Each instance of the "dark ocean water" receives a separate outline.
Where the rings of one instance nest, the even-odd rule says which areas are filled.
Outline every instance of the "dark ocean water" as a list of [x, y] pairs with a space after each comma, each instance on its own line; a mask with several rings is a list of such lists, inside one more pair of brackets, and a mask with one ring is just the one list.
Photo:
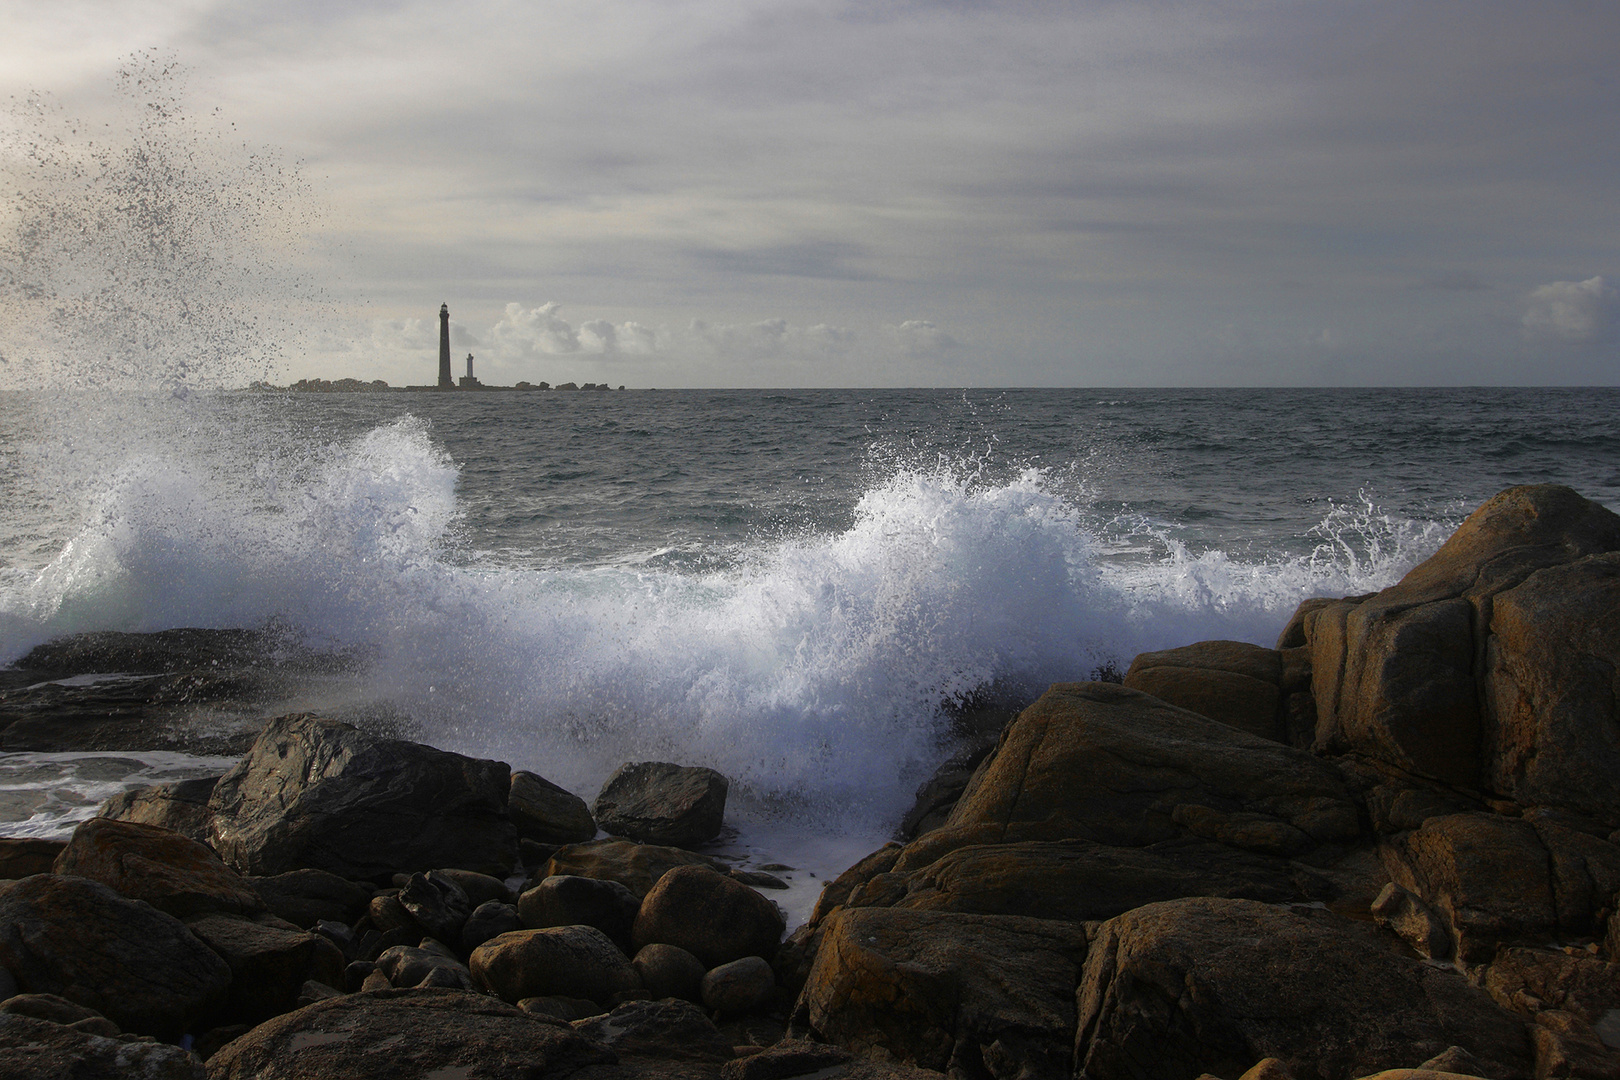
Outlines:
[[1219, 636], [1270, 644], [1300, 598], [1382, 588], [1434, 550], [1473, 506], [1512, 483], [1558, 482], [1620, 507], [1619, 391], [1617, 390], [1358, 390], [664, 391], [328, 395], [196, 395], [174, 399], [8, 397], [0, 401], [0, 654], [9, 660], [51, 635], [78, 630], [288, 624], [318, 643], [366, 646], [376, 658], [365, 690], [411, 716], [437, 744], [530, 767], [588, 796], [619, 761], [658, 758], [713, 765], [733, 777], [756, 818], [835, 835], [882, 836], [918, 782], [948, 750], [943, 706], [988, 685], [1026, 693], [1148, 650]]

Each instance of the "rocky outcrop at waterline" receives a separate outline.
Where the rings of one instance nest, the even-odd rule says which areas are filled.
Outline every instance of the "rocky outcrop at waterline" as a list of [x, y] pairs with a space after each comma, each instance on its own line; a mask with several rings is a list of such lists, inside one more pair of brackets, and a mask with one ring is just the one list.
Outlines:
[[[67, 1066], [226, 1076], [825, 1077], [1328, 1080], [1368, 1077], [1612, 1077], [1620, 1075], [1620, 585], [1620, 518], [1563, 488], [1514, 488], [1479, 508], [1434, 558], [1379, 595], [1306, 601], [1273, 648], [1213, 641], [1138, 657], [1120, 685], [1087, 681], [1055, 685], [921, 797], [906, 840], [873, 852], [827, 886], [810, 920], [791, 934], [759, 883], [660, 835], [598, 839], [584, 801], [533, 775], [303, 715], [272, 720], [228, 779], [116, 799], [63, 846], [0, 841], [0, 1008], [0, 1047], [18, 1075], [60, 1075]], [[663, 800], [698, 807], [709, 780], [688, 775]]]

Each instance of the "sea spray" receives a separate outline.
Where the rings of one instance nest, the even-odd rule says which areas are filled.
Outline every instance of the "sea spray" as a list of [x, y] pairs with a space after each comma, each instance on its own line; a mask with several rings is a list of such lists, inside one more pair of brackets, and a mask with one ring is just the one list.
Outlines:
[[[756, 811], [832, 828], [882, 832], [950, 743], [949, 707], [986, 689], [1025, 700], [1053, 681], [1085, 677], [1101, 665], [1123, 666], [1135, 652], [1217, 635], [1267, 642], [1304, 594], [1372, 588], [1428, 550], [1425, 536], [1384, 538], [1388, 558], [1353, 564], [1327, 557], [1249, 565], [1216, 550], [1196, 554], [1151, 523], [1105, 518], [1053, 491], [1046, 470], [1025, 467], [1000, 480], [975, 463], [899, 469], [858, 495], [843, 529], [758, 537], [711, 571], [664, 569], [632, 564], [525, 566], [466, 552], [457, 470], [427, 423], [410, 415], [295, 454], [282, 445], [250, 467], [228, 454], [176, 462], [135, 459], [110, 480], [96, 511], [47, 568], [5, 602], [13, 618], [30, 612], [26, 635], [10, 637], [7, 653], [67, 629], [258, 625], [273, 621], [328, 647], [360, 647], [371, 659], [367, 693], [411, 718], [422, 736], [442, 746], [512, 761], [589, 795], [620, 761], [654, 758], [708, 764], [725, 772]], [[1121, 562], [1107, 551], [1158, 542], [1157, 555]]]

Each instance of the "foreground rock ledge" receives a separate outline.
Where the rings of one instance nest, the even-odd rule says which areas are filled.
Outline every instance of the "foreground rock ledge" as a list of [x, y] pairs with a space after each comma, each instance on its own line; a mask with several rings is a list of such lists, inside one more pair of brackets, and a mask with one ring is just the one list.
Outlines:
[[228, 1045], [207, 1062], [209, 1080], [395, 1080], [404, 1077], [562, 1078], [592, 1064], [613, 1064], [615, 1055], [576, 1033], [568, 1024], [529, 1014], [490, 997], [456, 990], [428, 988], [378, 991], [329, 999], [268, 1021]]

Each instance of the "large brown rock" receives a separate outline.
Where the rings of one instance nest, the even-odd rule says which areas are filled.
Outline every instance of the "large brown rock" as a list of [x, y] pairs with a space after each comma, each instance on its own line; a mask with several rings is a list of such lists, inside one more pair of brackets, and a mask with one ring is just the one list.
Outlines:
[[[324, 947], [336, 954], [336, 947], [308, 932], [297, 932], [221, 915], [210, 915], [188, 921], [187, 928], [230, 965], [232, 979], [223, 1019], [227, 1022], [253, 1024], [292, 1009], [317, 960], [324, 958]], [[329, 961], [322, 980], [329, 985], [341, 985], [344, 964], [340, 953]]]
[[231, 978], [227, 964], [178, 920], [142, 902], [127, 899], [101, 883], [70, 876], [38, 875], [0, 884], [0, 966], [12, 973], [23, 992], [56, 994], [102, 1013], [124, 1030], [173, 1040], [194, 1031], [224, 1003]]
[[703, 866], [721, 870], [724, 865], [712, 858], [678, 848], [614, 839], [604, 839], [563, 847], [553, 854], [546, 867], [544, 876], [567, 875], [616, 881], [628, 887], [638, 899], [642, 898], [665, 873], [678, 866]]
[[1414, 893], [1445, 920], [1459, 959], [1469, 963], [1488, 961], [1498, 940], [1545, 934], [1558, 927], [1550, 859], [1534, 828], [1522, 819], [1483, 813], [1465, 813], [1427, 819], [1421, 828], [1394, 838], [1383, 847], [1385, 865], [1395, 882]]
[[748, 956], [773, 957], [785, 928], [785, 917], [773, 902], [745, 885], [703, 866], [688, 866], [670, 869], [644, 898], [634, 921], [633, 938], [636, 949], [655, 943], [674, 945], [693, 954], [709, 968]]
[[1501, 949], [1483, 975], [1482, 985], [1502, 1006], [1522, 1012], [1535, 1012], [1545, 1008], [1571, 1012], [1591, 1025], [1603, 1025], [1611, 1045], [1620, 1050], [1620, 961], [1585, 952], [1568, 953], [1560, 949], [1516, 946]]
[[913, 843], [895, 869], [902, 871], [938, 858], [948, 847], [979, 843], [1077, 838], [1119, 847], [1145, 846], [1187, 834], [1269, 854], [1296, 855], [1325, 843], [1352, 841], [1359, 837], [1358, 813], [1337, 772], [1309, 754], [1244, 732], [1113, 683], [1056, 684], [1007, 727], [994, 754], [978, 771], [944, 827]]
[[1530, 1076], [1531, 1053], [1522, 1023], [1454, 971], [1397, 955], [1350, 923], [1320, 911], [1310, 915], [1244, 900], [1193, 898], [1145, 906], [1109, 921], [1097, 931], [1079, 981], [1076, 1080], [1122, 1080], [1150, 1076], [1163, 1080], [1192, 1080], [1204, 1073], [1236, 1077], [1260, 1058], [1277, 1057], [1294, 1076], [1342, 1080], [1415, 1064], [1459, 1045], [1484, 1064], [1496, 1080], [1517, 1080]]
[[1135, 656], [1122, 684], [1261, 737], [1284, 742], [1283, 653], [1242, 642], [1218, 640]]
[[601, 931], [585, 925], [514, 931], [496, 937], [479, 946], [470, 956], [469, 965], [475, 984], [485, 992], [514, 1003], [530, 997], [559, 996], [605, 1002], [615, 994], [639, 986], [639, 978], [626, 955]]
[[202, 843], [209, 843], [212, 838], [212, 814], [208, 805], [219, 776], [177, 781], [128, 790], [112, 797], [97, 810], [97, 816], [152, 825], [170, 830]]
[[1327, 881], [1287, 861], [1195, 839], [1178, 839], [1145, 848], [1116, 848], [1078, 840], [966, 846], [949, 852], [934, 862], [900, 877], [898, 894], [884, 881], [852, 891], [846, 902], [850, 907], [889, 906], [912, 909], [1023, 916], [1077, 922], [1106, 919], [1143, 904], [1186, 896], [1242, 897], [1270, 902], [1325, 900], [1333, 893]]
[[880, 909], [841, 909], [826, 921], [822, 944], [794, 1013], [819, 1038], [856, 1050], [956, 1075], [1068, 1079], [1076, 1014], [1072, 989], [1086, 953], [1085, 932], [1078, 925], [1017, 917]]
[[241, 762], [220, 780], [209, 803], [214, 815], [215, 847], [228, 864], [247, 874], [270, 875], [308, 866], [355, 879], [372, 879], [394, 872], [451, 867], [506, 875], [516, 860], [517, 836], [506, 813], [510, 768], [503, 763], [470, 758], [405, 741], [375, 738], [349, 725], [302, 713], [271, 720]]
[[134, 1076], [146, 1080], [205, 1080], [202, 1062], [181, 1047], [155, 1042], [126, 1041], [85, 1032], [68, 1026], [26, 1016], [0, 1014], [0, 1077], [4, 1080], [125, 1080]]
[[97, 880], [132, 899], [143, 900], [180, 919], [211, 912], [251, 915], [266, 909], [263, 900], [250, 884], [223, 863], [209, 846], [158, 826], [97, 817], [77, 825], [68, 844], [55, 861], [54, 872]]
[[13, 880], [38, 874], [52, 872], [55, 860], [66, 845], [63, 840], [40, 838], [0, 838], [0, 879]]
[[[1415, 773], [1464, 786], [1476, 786], [1497, 768], [1481, 754], [1485, 727], [1480, 688], [1496, 598], [1540, 570], [1620, 548], [1620, 517], [1563, 486], [1542, 485], [1512, 488], [1487, 501], [1471, 515], [1438, 552], [1395, 585], [1366, 600], [1349, 599], [1319, 605], [1302, 615], [1301, 628], [1310, 649], [1319, 748], [1330, 752], [1360, 751]], [[1540, 724], [1520, 719], [1509, 724], [1516, 731]], [[1487, 688], [1487, 702], [1499, 696]]]
[[1535, 572], [1514, 588], [1497, 593], [1492, 609], [1486, 661], [1485, 782], [1493, 789], [1527, 805], [1559, 806], [1598, 819], [1611, 829], [1620, 828], [1620, 632], [1620, 552], [1608, 552]]
[[482, 1080], [564, 1080], [593, 1065], [611, 1066], [613, 1053], [576, 1032], [565, 1023], [529, 1014], [484, 995], [438, 988], [384, 990], [329, 999], [268, 1021], [231, 1042], [208, 1060], [209, 1080], [395, 1080], [406, 1077], [441, 1078], [464, 1077]]
[[649, 843], [685, 847], [703, 843], [716, 838], [722, 826], [729, 781], [715, 770], [663, 762], [625, 763], [606, 781], [592, 808], [595, 820], [606, 832]]
[[330, 872], [312, 869], [301, 869], [264, 877], [252, 877], [246, 879], [275, 915], [299, 927], [310, 928], [322, 919], [352, 924], [365, 910], [371, 899], [373, 891]]

